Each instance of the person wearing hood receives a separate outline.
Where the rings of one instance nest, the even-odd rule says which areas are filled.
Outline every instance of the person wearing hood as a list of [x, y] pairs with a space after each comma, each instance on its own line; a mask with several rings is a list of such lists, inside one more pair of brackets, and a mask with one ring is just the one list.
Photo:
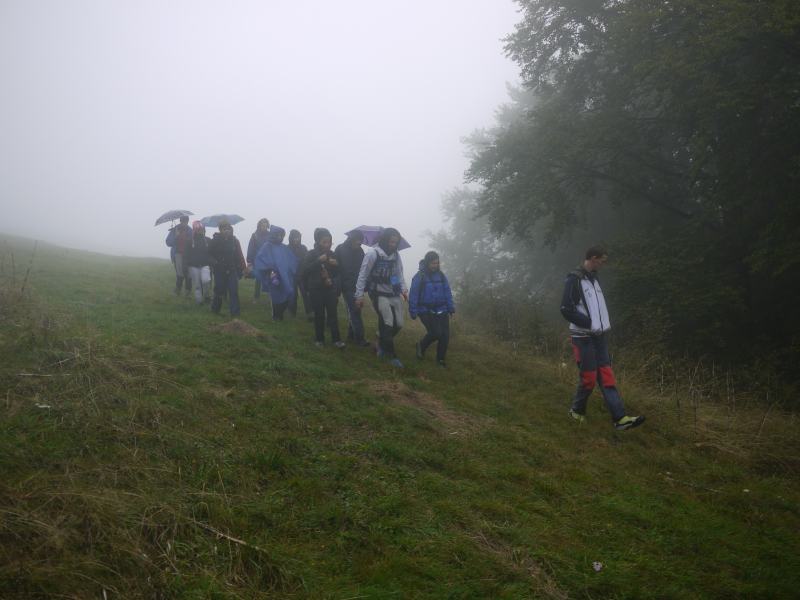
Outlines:
[[446, 366], [445, 360], [449, 341], [449, 318], [456, 312], [449, 283], [446, 276], [441, 272], [439, 255], [433, 251], [429, 251], [419, 263], [419, 271], [413, 276], [409, 296], [409, 313], [412, 320], [419, 316], [428, 333], [416, 344], [417, 358], [422, 359], [426, 350], [432, 343], [437, 342], [437, 364], [442, 367]]
[[[295, 287], [293, 296], [290, 298], [288, 310], [292, 316], [296, 317], [297, 313], [298, 299], [298, 295], [302, 299], [304, 312], [309, 321], [313, 321], [313, 315], [310, 300], [306, 289], [301, 277], [295, 277]], [[307, 247], [302, 242], [302, 235], [298, 230], [292, 229], [289, 234], [289, 248], [298, 260], [298, 266], [302, 264], [308, 252]]]
[[[257, 254], [268, 238], [270, 229], [270, 224], [269, 220], [265, 218], [261, 218], [257, 223], [257, 229], [251, 236], [248, 245], [246, 260], [248, 269], [252, 272]], [[261, 282], [256, 280], [255, 284], [254, 297], [253, 302], [256, 303], [259, 299], [262, 288]]]
[[369, 346], [369, 342], [365, 340], [364, 326], [361, 311], [355, 307], [355, 294], [358, 277], [365, 253], [362, 248], [364, 233], [358, 230], [354, 230], [348, 234], [347, 240], [337, 246], [334, 254], [339, 263], [342, 295], [346, 304], [348, 315], [348, 328], [347, 339], [359, 346]]
[[258, 252], [255, 259], [254, 275], [261, 285], [263, 289], [269, 293], [272, 301], [272, 317], [274, 321], [280, 321], [284, 319], [284, 315], [294, 290], [294, 284], [298, 263], [297, 258], [287, 245], [283, 244], [285, 233], [283, 228], [274, 225], [270, 227], [268, 239]]
[[402, 261], [397, 249], [401, 238], [400, 234], [395, 228], [387, 228], [382, 231], [377, 244], [366, 252], [360, 269], [355, 292], [355, 307], [362, 309], [364, 294], [368, 295], [378, 316], [379, 332], [377, 356], [388, 358], [393, 367], [402, 368], [402, 364], [395, 354], [394, 338], [403, 326], [403, 299], [408, 300], [408, 289], [404, 278]]
[[246, 265], [239, 241], [233, 234], [233, 227], [228, 221], [224, 220], [218, 224], [218, 232], [214, 234], [208, 246], [210, 261], [213, 267], [214, 279], [214, 296], [212, 301], [211, 310], [217, 315], [220, 311], [223, 300], [227, 295], [231, 316], [235, 317], [240, 314], [240, 305], [238, 291], [238, 281], [246, 271]]
[[209, 300], [211, 292], [210, 286], [211, 280], [211, 270], [210, 272], [211, 258], [209, 252], [209, 244], [211, 240], [206, 235], [205, 228], [200, 221], [194, 221], [192, 225], [193, 233], [192, 244], [188, 249], [186, 255], [186, 261], [194, 290], [196, 303], [201, 304], [205, 301]]
[[305, 286], [308, 291], [314, 313], [315, 343], [319, 348], [324, 345], [325, 337], [324, 333], [326, 321], [330, 329], [331, 339], [337, 348], [343, 349], [346, 345], [341, 341], [338, 320], [337, 308], [340, 289], [340, 273], [338, 261], [331, 250], [332, 242], [331, 232], [324, 228], [317, 228], [314, 232], [315, 247], [305, 256], [302, 268], [302, 276]]

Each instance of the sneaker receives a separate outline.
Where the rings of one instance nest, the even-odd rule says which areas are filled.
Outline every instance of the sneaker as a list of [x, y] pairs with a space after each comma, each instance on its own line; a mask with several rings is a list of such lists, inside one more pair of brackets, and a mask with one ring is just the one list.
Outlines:
[[397, 358], [394, 358], [389, 361], [390, 365], [396, 368], [404, 368], [404, 366], [401, 361]]
[[443, 360], [439, 360], [438, 362], [437, 360], [437, 365], [442, 368], [446, 368], [446, 362]]
[[415, 346], [417, 359], [423, 359], [424, 355], [421, 345], [422, 344], [418, 341]]
[[314, 343], [317, 348], [323, 348], [324, 346], [324, 342], [319, 341], [315, 341]]
[[580, 423], [584, 423], [586, 419], [585, 420], [585, 416], [570, 409], [569, 411], [569, 415], [575, 420]]
[[361, 347], [367, 347], [371, 345], [367, 340], [362, 339], [355, 342], [355, 345]]
[[334, 343], [334, 346], [339, 349], [344, 349], [346, 346], [345, 342], [341, 341], [338, 341]]
[[621, 418], [613, 424], [616, 430], [625, 430], [636, 427], [642, 424], [645, 420], [645, 416], [634, 416], [636, 417], [626, 415]]

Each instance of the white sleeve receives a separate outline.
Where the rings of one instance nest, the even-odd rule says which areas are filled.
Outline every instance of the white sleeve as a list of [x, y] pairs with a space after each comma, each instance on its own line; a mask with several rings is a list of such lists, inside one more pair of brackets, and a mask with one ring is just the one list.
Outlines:
[[404, 276], [404, 269], [402, 260], [398, 251], [397, 263], [399, 279], [402, 291], [408, 294], [408, 288]]
[[377, 251], [373, 249], [369, 249], [365, 254], [364, 258], [363, 258], [356, 285], [354, 297], [356, 299], [363, 297], [369, 275], [377, 258]]

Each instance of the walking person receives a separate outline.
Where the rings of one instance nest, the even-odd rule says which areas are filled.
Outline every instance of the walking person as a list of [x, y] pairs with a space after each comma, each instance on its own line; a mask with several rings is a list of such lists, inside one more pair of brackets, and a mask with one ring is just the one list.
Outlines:
[[449, 342], [449, 325], [450, 317], [456, 312], [448, 279], [440, 269], [440, 256], [435, 252], [430, 250], [419, 264], [419, 269], [412, 279], [411, 288], [409, 294], [409, 313], [412, 320], [419, 316], [428, 333], [416, 344], [416, 352], [417, 358], [422, 359], [427, 348], [437, 341], [437, 351], [436, 356], [437, 364], [442, 367], [446, 366], [445, 360]]
[[[258, 221], [256, 230], [251, 236], [248, 245], [246, 260], [248, 268], [252, 274], [252, 272], [257, 254], [268, 238], [270, 229], [270, 223], [268, 219], [263, 218]], [[262, 289], [262, 284], [256, 278], [255, 285], [253, 303], [257, 303]]]
[[377, 244], [366, 251], [360, 270], [355, 293], [355, 304], [358, 309], [363, 308], [364, 294], [368, 295], [378, 316], [379, 331], [376, 355], [380, 358], [386, 357], [392, 366], [403, 369], [403, 364], [395, 354], [394, 338], [403, 326], [403, 300], [408, 300], [408, 290], [404, 278], [402, 261], [398, 251], [401, 235], [395, 228], [387, 228], [382, 231]]
[[260, 249], [255, 260], [254, 275], [264, 290], [269, 293], [271, 300], [273, 321], [282, 321], [294, 290], [294, 285], [298, 264], [297, 259], [287, 245], [283, 244], [285, 230], [279, 226], [273, 225], [270, 229], [267, 241]]
[[186, 253], [192, 242], [192, 228], [188, 225], [189, 217], [185, 215], [180, 217], [179, 224], [172, 228], [169, 232], [167, 238], [166, 243], [171, 249], [171, 259], [175, 268], [176, 276], [175, 295], [179, 295], [185, 283], [185, 295], [188, 297], [191, 291], [191, 281], [189, 277], [187, 264], [185, 259]]
[[370, 346], [369, 342], [365, 340], [364, 325], [361, 310], [355, 305], [355, 294], [358, 277], [365, 254], [362, 245], [365, 236], [362, 231], [356, 230], [349, 233], [346, 241], [336, 247], [334, 254], [339, 264], [342, 297], [346, 306], [348, 317], [348, 323], [347, 340], [352, 342], [358, 346]]
[[330, 330], [331, 340], [336, 347], [343, 350], [345, 343], [341, 340], [337, 314], [338, 298], [340, 290], [340, 273], [338, 261], [331, 250], [332, 242], [331, 232], [324, 228], [317, 228], [314, 232], [315, 246], [307, 254], [302, 267], [302, 274], [306, 288], [309, 294], [314, 313], [315, 343], [318, 347], [323, 347], [325, 340], [325, 330], [326, 320]]
[[[289, 301], [289, 311], [292, 316], [296, 318], [298, 303], [298, 295], [302, 301], [304, 313], [309, 321], [313, 321], [313, 313], [307, 291], [301, 277], [296, 277], [295, 280], [294, 292]], [[291, 229], [289, 235], [289, 248], [298, 260], [298, 266], [302, 264], [308, 252], [307, 247], [302, 242], [302, 235], [297, 229]]]
[[211, 295], [211, 272], [210, 268], [211, 262], [211, 258], [209, 252], [209, 244], [211, 240], [206, 237], [205, 226], [199, 221], [194, 221], [192, 225], [193, 234], [192, 243], [186, 254], [186, 260], [190, 277], [194, 288], [195, 300], [198, 305], [208, 301]]
[[227, 297], [231, 316], [236, 317], [240, 315], [240, 305], [238, 291], [238, 281], [247, 270], [247, 268], [239, 240], [234, 236], [232, 224], [224, 220], [218, 224], [218, 232], [214, 234], [209, 244], [209, 251], [214, 277], [214, 294], [211, 306], [212, 313], [219, 314], [224, 298]]
[[626, 416], [624, 405], [618, 390], [610, 359], [607, 342], [607, 333], [611, 327], [609, 315], [603, 293], [596, 273], [607, 261], [608, 253], [602, 246], [593, 246], [586, 251], [584, 260], [581, 266], [567, 275], [561, 305], [561, 314], [569, 323], [573, 353], [580, 372], [580, 379], [569, 413], [572, 418], [584, 423], [588, 399], [595, 386], [599, 386], [615, 428], [621, 430], [637, 427], [644, 422], [645, 416]]

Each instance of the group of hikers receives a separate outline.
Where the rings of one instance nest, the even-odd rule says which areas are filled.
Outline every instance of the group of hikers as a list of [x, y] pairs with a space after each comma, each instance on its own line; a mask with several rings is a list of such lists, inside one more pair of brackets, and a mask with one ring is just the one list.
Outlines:
[[212, 312], [219, 313], [226, 298], [231, 316], [240, 315], [239, 280], [244, 277], [255, 279], [254, 298], [257, 302], [262, 291], [268, 292], [271, 300], [273, 321], [282, 321], [286, 313], [296, 316], [301, 302], [307, 320], [314, 322], [314, 340], [318, 347], [324, 346], [326, 326], [330, 331], [331, 341], [336, 348], [345, 349], [338, 323], [338, 302], [341, 294], [346, 306], [348, 319], [347, 340], [357, 346], [371, 346], [366, 339], [362, 312], [365, 296], [369, 299], [378, 317], [377, 355], [399, 369], [403, 366], [395, 351], [394, 339], [403, 326], [406, 301], [411, 319], [419, 317], [426, 329], [426, 335], [416, 343], [416, 357], [422, 360], [428, 347], [436, 343], [436, 363], [444, 368], [449, 340], [449, 321], [455, 310], [451, 289], [446, 276], [440, 271], [439, 255], [432, 251], [426, 254], [408, 289], [398, 248], [402, 235], [394, 228], [383, 228], [375, 245], [363, 251], [364, 233], [357, 229], [348, 233], [346, 240], [333, 249], [331, 231], [321, 227], [314, 230], [314, 246], [310, 251], [302, 242], [301, 232], [293, 229], [289, 234], [288, 244], [284, 243], [285, 230], [263, 218], [258, 221], [256, 231], [250, 236], [246, 256], [230, 222], [222, 220], [212, 238], [207, 237], [204, 225], [196, 220], [190, 227], [187, 215], [166, 236], [176, 274], [175, 293], [189, 296], [194, 288], [195, 301], [200, 304], [210, 301]]
[[[308, 251], [298, 230], [290, 230], [288, 244], [284, 244], [285, 230], [262, 218], [250, 239], [246, 257], [229, 221], [222, 221], [212, 238], [206, 237], [204, 226], [197, 220], [189, 227], [187, 217], [182, 217], [179, 225], [171, 229], [167, 239], [176, 272], [176, 295], [185, 286], [187, 296], [194, 290], [196, 302], [209, 301], [213, 271], [212, 312], [219, 313], [226, 297], [232, 317], [240, 314], [238, 283], [242, 277], [253, 277], [255, 281], [254, 297], [256, 301], [263, 290], [271, 296], [273, 320], [282, 321], [287, 311], [295, 317], [301, 300], [306, 317], [314, 323], [315, 345], [324, 347], [326, 324], [335, 348], [346, 348], [340, 334], [337, 311], [339, 295], [343, 296], [348, 316], [347, 339], [357, 346], [371, 346], [365, 337], [362, 313], [365, 296], [369, 299], [378, 317], [378, 337], [375, 349], [378, 357], [386, 358], [394, 367], [404, 367], [395, 352], [394, 338], [403, 326], [405, 300], [411, 319], [419, 317], [426, 329], [426, 335], [416, 343], [416, 357], [422, 359], [429, 346], [437, 344], [437, 364], [444, 367], [449, 340], [449, 322], [455, 307], [449, 282], [441, 270], [438, 253], [431, 251], [426, 254], [408, 290], [398, 247], [402, 238], [395, 228], [382, 229], [376, 244], [363, 251], [364, 233], [356, 229], [348, 233], [345, 241], [333, 249], [331, 232], [323, 227], [314, 230], [314, 247]], [[579, 382], [568, 414], [576, 421], [584, 423], [588, 400], [595, 387], [599, 387], [616, 429], [625, 430], [642, 425], [645, 417], [627, 415], [617, 387], [606, 342], [611, 320], [596, 273], [607, 261], [608, 253], [602, 246], [593, 246], [586, 251], [583, 263], [566, 277], [561, 304], [561, 314], [568, 321], [573, 354], [579, 370]]]

